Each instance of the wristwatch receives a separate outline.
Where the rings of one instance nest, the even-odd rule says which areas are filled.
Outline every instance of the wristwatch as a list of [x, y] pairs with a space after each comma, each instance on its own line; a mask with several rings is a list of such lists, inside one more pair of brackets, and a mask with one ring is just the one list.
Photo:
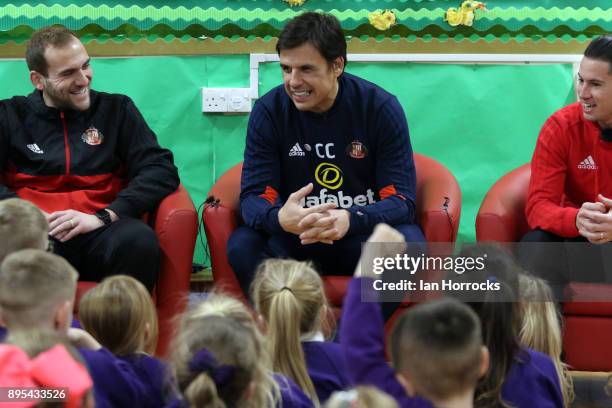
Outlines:
[[112, 223], [111, 217], [109, 212], [106, 209], [102, 209], [95, 213], [95, 216], [99, 219], [105, 224], [103, 225], [108, 225]]

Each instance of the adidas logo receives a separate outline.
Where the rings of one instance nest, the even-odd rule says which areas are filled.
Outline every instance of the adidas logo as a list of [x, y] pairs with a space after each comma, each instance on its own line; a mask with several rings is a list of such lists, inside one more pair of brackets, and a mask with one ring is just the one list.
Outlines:
[[589, 156], [578, 164], [578, 169], [596, 170], [598, 168], [597, 167], [591, 155], [589, 155]]
[[26, 146], [33, 152], [39, 154], [43, 154], [44, 152], [36, 145], [38, 144], [27, 144]]
[[301, 157], [305, 156], [305, 152], [303, 151], [299, 145], [299, 143], [296, 143], [290, 150], [288, 156], [291, 157], [299, 156]]

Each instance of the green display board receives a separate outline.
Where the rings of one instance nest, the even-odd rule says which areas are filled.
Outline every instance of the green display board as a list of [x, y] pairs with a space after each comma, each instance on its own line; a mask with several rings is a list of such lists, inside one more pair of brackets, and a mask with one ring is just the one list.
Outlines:
[[[539, 128], [548, 115], [574, 99], [572, 87], [572, 71], [570, 65], [466, 65], [398, 63], [348, 63], [348, 71], [375, 82], [397, 96], [406, 111], [414, 150], [437, 159], [450, 169], [458, 179], [463, 193], [463, 206], [459, 240], [473, 241], [475, 214], [486, 191], [496, 179], [509, 170], [530, 160]], [[161, 144], [172, 150], [183, 182], [197, 205], [203, 202], [212, 183], [227, 169], [242, 159], [248, 117], [201, 113], [201, 87], [248, 87], [249, 72], [248, 56], [154, 57], [93, 59], [94, 89], [130, 94], [157, 135]], [[0, 60], [0, 98], [29, 93], [32, 88], [24, 61]], [[260, 65], [260, 93], [280, 83], [280, 69], [277, 62]], [[198, 244], [194, 261], [207, 263], [204, 247]]]
[[[7, 4], [0, 4], [0, 42], [26, 40], [33, 30], [51, 24], [63, 24], [89, 39], [109, 38], [122, 39], [152, 38], [213, 37], [254, 37], [276, 36], [288, 20], [305, 10], [321, 10], [337, 15], [347, 35], [366, 38], [388, 38], [413, 41], [419, 38], [446, 40], [475, 40], [498, 41], [536, 39], [567, 41], [577, 37], [583, 41], [595, 35], [612, 31], [612, 5], [608, 0], [587, 1], [551, 0], [545, 1], [493, 0], [487, 1], [488, 11], [476, 10], [473, 26], [450, 26], [443, 18], [450, 7], [458, 7], [463, 0], [394, 0], [376, 1], [354, 0], [307, 0], [301, 7], [291, 7], [283, 0], [182, 0], [169, 2], [153, 1], [134, 1], [127, 6], [124, 2], [105, 0], [72, 1], [57, 0], [50, 2], [13, 1]], [[378, 31], [369, 24], [368, 13], [382, 9], [390, 9], [396, 14], [396, 25], [385, 31]]]

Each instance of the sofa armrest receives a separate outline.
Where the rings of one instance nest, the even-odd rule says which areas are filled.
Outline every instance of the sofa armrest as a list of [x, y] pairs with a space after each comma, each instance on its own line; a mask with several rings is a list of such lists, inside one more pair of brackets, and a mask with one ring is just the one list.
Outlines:
[[[160, 204], [155, 214], [153, 227], [159, 240], [161, 255], [160, 273], [156, 288], [156, 300], [161, 333], [171, 333], [170, 323], [173, 317], [184, 310], [190, 287], [193, 257], [197, 233], [198, 218], [196, 209], [188, 193], [181, 184], [176, 191], [165, 198]], [[157, 350], [165, 348], [160, 335], [160, 344]]]
[[501, 178], [493, 185], [484, 198], [476, 218], [476, 235], [478, 241], [516, 242], [529, 230], [525, 215], [525, 204], [530, 177], [530, 164], [528, 163], [511, 171]]
[[427, 242], [453, 242], [456, 240], [461, 212], [461, 192], [455, 179], [452, 175], [448, 174], [448, 177], [437, 177], [435, 181], [430, 180], [422, 185], [418, 192], [417, 217], [417, 221], [421, 227], [426, 238]]
[[227, 256], [227, 244], [232, 233], [238, 227], [238, 216], [234, 210], [221, 204], [214, 203], [205, 207], [202, 213], [202, 218], [210, 252], [212, 271], [216, 288], [238, 298], [246, 301], [234, 272], [231, 268]]

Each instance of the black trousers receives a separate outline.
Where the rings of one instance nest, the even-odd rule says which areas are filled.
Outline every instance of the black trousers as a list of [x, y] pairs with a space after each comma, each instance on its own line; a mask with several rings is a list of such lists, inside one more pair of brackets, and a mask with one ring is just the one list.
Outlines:
[[141, 220], [128, 218], [123, 218], [88, 233], [79, 235], [64, 243], [51, 238], [54, 246], [54, 252], [68, 260], [80, 274], [79, 280], [90, 281], [100, 281], [106, 277], [112, 275], [123, 274], [132, 276], [144, 284], [150, 292], [156, 284], [160, 265], [160, 250], [158, 240], [153, 230]]
[[558, 302], [565, 300], [563, 291], [568, 282], [612, 283], [612, 244], [608, 243], [600, 245], [590, 243], [584, 237], [568, 238], [561, 237], [550, 232], [539, 229], [535, 229], [527, 233], [522, 239], [517, 248], [517, 258], [521, 266], [529, 272], [548, 281]]

